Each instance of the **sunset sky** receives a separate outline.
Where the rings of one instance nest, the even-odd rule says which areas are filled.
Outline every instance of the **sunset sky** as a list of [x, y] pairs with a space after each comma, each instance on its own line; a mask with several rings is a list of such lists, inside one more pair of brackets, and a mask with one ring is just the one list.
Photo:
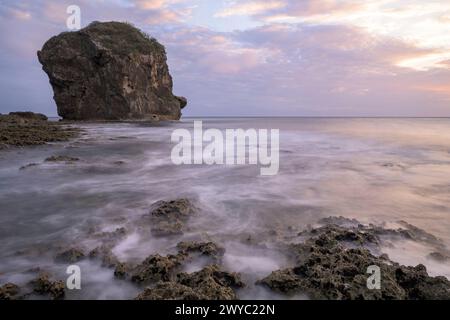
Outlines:
[[76, 3], [81, 9], [82, 27], [93, 21], [128, 21], [155, 37], [166, 46], [170, 70], [174, 80], [174, 93], [188, 97], [189, 105], [183, 114], [190, 116], [450, 116], [450, 0], [278, 0], [114, 0], [52, 1], [48, 0], [20, 1], [0, 0], [0, 113], [18, 110], [30, 110], [56, 116], [56, 109], [48, 79], [37, 60], [36, 53], [48, 38], [66, 30], [67, 6]]

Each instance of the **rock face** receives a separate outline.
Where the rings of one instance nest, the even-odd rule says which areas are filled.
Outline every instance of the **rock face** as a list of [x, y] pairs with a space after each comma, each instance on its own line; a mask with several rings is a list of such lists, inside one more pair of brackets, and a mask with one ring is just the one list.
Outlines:
[[76, 32], [65, 32], [48, 40], [37, 54], [40, 62], [48, 76], [54, 92], [54, 98], [57, 105], [59, 115], [63, 118], [69, 120], [116, 120], [139, 119], [179, 119], [181, 115], [181, 109], [187, 104], [187, 100], [183, 97], [174, 96], [172, 92], [173, 83], [166, 61], [166, 54], [164, 46], [129, 24], [116, 22], [93, 22], [88, 26]]

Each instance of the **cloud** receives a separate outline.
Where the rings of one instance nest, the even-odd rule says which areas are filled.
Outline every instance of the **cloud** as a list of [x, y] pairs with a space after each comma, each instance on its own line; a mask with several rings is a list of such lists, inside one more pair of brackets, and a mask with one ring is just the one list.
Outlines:
[[[340, 25], [364, 28], [367, 32], [387, 38], [392, 38], [409, 42], [415, 46], [426, 49], [439, 49], [438, 52], [434, 52], [432, 56], [425, 56], [398, 62], [400, 66], [420, 70], [426, 70], [434, 68], [442, 68], [441, 61], [450, 59], [450, 40], [449, 25], [450, 3], [436, 0], [425, 1], [419, 0], [368, 0], [364, 1], [346, 0], [324, 0], [320, 1], [312, 0], [283, 0], [278, 7], [268, 7], [260, 11], [248, 11], [247, 15], [258, 21], [266, 24], [283, 23], [290, 23], [294, 24], [301, 23], [325, 25]], [[234, 3], [222, 12], [229, 14], [241, 14], [246, 10], [238, 10], [249, 2]], [[250, 3], [257, 8], [263, 8], [266, 2], [262, 0], [255, 0]]]
[[287, 5], [282, 1], [249, 1], [251, 2], [237, 3], [233, 3], [224, 9], [215, 14], [215, 17], [225, 17], [239, 15], [250, 15], [248, 16], [260, 14], [270, 11], [274, 9], [279, 9], [284, 7]]
[[[83, 26], [94, 20], [105, 21], [114, 20], [131, 22], [156, 38], [165, 45], [176, 94], [187, 96], [190, 102], [185, 115], [319, 115], [431, 116], [448, 115], [450, 99], [448, 87], [450, 78], [447, 33], [442, 27], [449, 12], [445, 2], [439, 10], [436, 1], [431, 0], [418, 9], [416, 0], [408, 0], [408, 5], [398, 6], [399, 0], [359, 1], [292, 1], [288, 0], [271, 1], [253, 1], [226, 2], [227, 6], [212, 5], [209, 1], [185, 0], [135, 2], [130, 0], [98, 1], [79, 0]], [[3, 98], [0, 113], [26, 107], [32, 110], [56, 114], [50, 86], [36, 58], [36, 52], [48, 38], [65, 30], [66, 6], [73, 1], [38, 0], [31, 2], [4, 1], [0, 6], [0, 65], [3, 71], [0, 75], [0, 94]], [[242, 27], [232, 14], [244, 13], [245, 4], [248, 9], [244, 17], [259, 20], [261, 24]], [[220, 32], [213, 29], [215, 21], [236, 23], [236, 31]], [[199, 12], [208, 18], [208, 28], [198, 22]], [[212, 17], [219, 7], [223, 17]], [[284, 15], [290, 19], [275, 19]]]

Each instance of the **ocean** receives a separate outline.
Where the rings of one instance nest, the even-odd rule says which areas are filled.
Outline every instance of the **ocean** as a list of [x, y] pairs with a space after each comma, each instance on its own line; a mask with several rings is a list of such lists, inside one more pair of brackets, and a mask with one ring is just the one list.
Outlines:
[[[248, 286], [237, 293], [240, 298], [282, 298], [262, 287], [251, 285], [272, 271], [290, 266], [290, 259], [278, 249], [278, 240], [290, 237], [328, 216], [342, 216], [391, 228], [399, 227], [399, 221], [405, 221], [441, 239], [446, 248], [450, 248], [450, 118], [203, 118], [203, 127], [219, 129], [279, 129], [279, 174], [262, 177], [259, 165], [174, 165], [171, 160], [171, 133], [178, 128], [193, 130], [193, 118], [186, 118], [179, 122], [151, 123], [82, 123], [83, 134], [75, 140], [42, 146], [8, 150], [0, 152], [0, 285], [7, 282], [24, 283], [32, 279], [28, 269], [39, 267], [66, 278], [65, 265], [53, 261], [58, 249], [76, 246], [90, 250], [98, 244], [92, 234], [126, 228], [127, 234], [112, 250], [121, 261], [135, 263], [156, 252], [163, 255], [175, 252], [177, 243], [184, 240], [212, 240], [225, 248], [223, 266], [225, 270], [240, 272]], [[189, 219], [187, 231], [181, 236], [157, 237], [137, 223], [155, 201], [191, 198], [199, 209], [199, 214]], [[97, 261], [86, 259], [79, 262], [82, 272], [82, 290], [69, 292], [67, 298], [98, 299], [133, 299], [142, 289], [129, 282], [115, 278], [111, 269], [105, 268]], [[407, 265], [424, 264], [431, 275], [443, 275], [450, 279], [450, 263], [432, 260], [427, 256], [434, 250], [426, 244], [403, 239], [383, 242], [380, 253], [386, 253], [394, 261]], [[80, 159], [73, 162], [47, 162], [43, 160], [53, 155], [66, 155]], [[198, 261], [185, 266], [187, 273], [199, 270], [203, 263]], [[20, 170], [31, 162], [37, 164]], [[292, 299], [304, 299], [302, 295]]]

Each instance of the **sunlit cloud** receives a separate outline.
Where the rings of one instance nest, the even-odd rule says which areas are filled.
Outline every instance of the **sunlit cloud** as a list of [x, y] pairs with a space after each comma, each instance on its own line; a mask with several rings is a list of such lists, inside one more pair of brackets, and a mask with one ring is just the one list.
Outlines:
[[[325, 25], [344, 25], [362, 27], [369, 33], [408, 42], [420, 48], [440, 49], [443, 53], [424, 56], [416, 59], [407, 59], [403, 61], [392, 61], [397, 65], [418, 70], [425, 70], [442, 67], [441, 61], [448, 59], [448, 52], [450, 48], [449, 16], [450, 12], [450, 2], [433, 0], [428, 1], [416, 0], [368, 0], [364, 1], [346, 0], [325, 0], [321, 1], [309, 0], [300, 1], [292, 0], [284, 0], [280, 6], [256, 12], [248, 11], [248, 15], [267, 24], [280, 23], [303, 23]], [[241, 5], [236, 4], [227, 9], [226, 14], [240, 13], [239, 9]], [[258, 2], [263, 8], [266, 1], [260, 0], [251, 4], [258, 8]]]

